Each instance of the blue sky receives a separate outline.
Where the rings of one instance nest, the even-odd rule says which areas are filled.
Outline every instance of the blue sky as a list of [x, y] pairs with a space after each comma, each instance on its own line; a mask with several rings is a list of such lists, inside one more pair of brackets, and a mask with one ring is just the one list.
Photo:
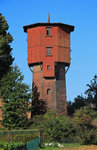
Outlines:
[[12, 53], [15, 58], [14, 65], [15, 63], [17, 64], [24, 75], [24, 82], [25, 82], [31, 86], [32, 82], [32, 74], [29, 69], [27, 63], [27, 40], [26, 42], [27, 37], [26, 33], [23, 32], [23, 26], [26, 25], [32, 24], [38, 22], [47, 22], [48, 18], [48, 13], [50, 13], [51, 22], [61, 22], [65, 24], [75, 25], [75, 31], [71, 33], [71, 65], [66, 75], [67, 98], [67, 100], [72, 100], [79, 94], [84, 94], [84, 91], [87, 89], [86, 84], [91, 82], [89, 81], [93, 79], [93, 78], [96, 73], [97, 75], [97, 0], [0, 0], [0, 11], [2, 14], [6, 19], [9, 25], [9, 31], [13, 37], [14, 39], [13, 43], [11, 45], [13, 49], [13, 53]]

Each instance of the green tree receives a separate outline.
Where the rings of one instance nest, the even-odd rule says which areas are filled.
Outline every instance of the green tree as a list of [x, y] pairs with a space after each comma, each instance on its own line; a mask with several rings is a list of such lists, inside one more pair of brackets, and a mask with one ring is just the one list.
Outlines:
[[94, 126], [92, 124], [93, 119], [97, 117], [97, 113], [91, 108], [88, 106], [84, 106], [77, 110], [76, 111], [74, 114], [73, 120], [74, 120], [75, 127], [77, 136], [80, 138], [80, 143], [85, 144], [96, 144], [97, 142], [97, 137], [96, 132], [97, 134], [97, 128]]
[[75, 124], [76, 124], [80, 126], [82, 127], [80, 128], [84, 128], [84, 127], [89, 125], [90, 123], [91, 125], [92, 118], [94, 114], [95, 116], [95, 111], [88, 106], [85, 106], [77, 110], [74, 114], [74, 119], [73, 117]]
[[72, 116], [76, 110], [82, 108], [80, 107], [86, 106], [86, 99], [82, 96], [78, 95], [74, 100], [74, 102], [69, 101], [67, 104], [67, 111], [68, 115], [71, 115]]
[[27, 112], [29, 108], [29, 101], [31, 97], [30, 90], [29, 91], [29, 86], [27, 84], [23, 83], [23, 76], [17, 66], [13, 67], [12, 67], [10, 71], [5, 75], [3, 77], [0, 82], [1, 87], [0, 90], [0, 97], [2, 97], [3, 107], [3, 123], [2, 121], [3, 126], [4, 126], [10, 129], [15, 128], [25, 128], [29, 125], [28, 124]]
[[10, 44], [13, 40], [13, 38], [9, 32], [7, 32], [9, 27], [7, 23], [7, 20], [6, 22], [4, 15], [3, 17], [1, 13], [0, 15], [0, 79], [2, 78], [4, 74], [5, 74], [9, 71], [10, 67], [11, 66], [14, 59], [13, 59], [11, 54], [12, 50], [11, 46], [10, 45]]
[[34, 81], [33, 84], [32, 91], [32, 95], [31, 108], [30, 106], [31, 110], [30, 108], [31, 112], [31, 118], [35, 116], [36, 115], [41, 115], [46, 113], [46, 102], [42, 99], [38, 98], [40, 97], [40, 92], [39, 94], [37, 85], [35, 85]]
[[93, 80], [90, 81], [90, 84], [87, 84], [88, 88], [85, 92], [86, 95], [87, 93], [87, 103], [88, 101], [89, 105], [93, 105], [93, 106], [97, 111], [97, 75], [95, 75], [93, 79]]

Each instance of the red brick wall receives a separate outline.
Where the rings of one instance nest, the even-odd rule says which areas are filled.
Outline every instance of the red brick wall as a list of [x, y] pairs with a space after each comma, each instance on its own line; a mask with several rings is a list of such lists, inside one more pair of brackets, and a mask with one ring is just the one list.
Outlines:
[[[40, 93], [40, 99], [41, 99], [45, 100], [48, 107], [48, 108], [55, 109], [56, 109], [56, 89], [55, 82], [54, 78], [51, 78], [47, 79], [49, 78], [44, 78], [43, 75], [43, 70], [41, 70], [41, 66], [39, 65], [37, 66], [33, 66], [33, 81], [38, 88], [38, 92]], [[50, 89], [50, 95], [47, 94], [47, 89]]]
[[[56, 72], [55, 76], [57, 77], [53, 78], [44, 78], [43, 75], [43, 70], [41, 70], [42, 66], [41, 65], [33, 66], [33, 81], [38, 88], [38, 92], [40, 93], [40, 99], [46, 100], [45, 101], [46, 103], [48, 108], [50, 108], [52, 110], [56, 110], [60, 113], [65, 113], [65, 115], [67, 111], [66, 100], [66, 91], [65, 74], [64, 65], [59, 65], [61, 64], [57, 65], [57, 67], [55, 67], [55, 72]], [[50, 94], [47, 94], [47, 90], [50, 89]]]
[[60, 28], [58, 28], [58, 62], [64, 62], [62, 63], [70, 64], [70, 33], [69, 33], [65, 31]]
[[[46, 36], [46, 26], [42, 26], [31, 28], [27, 30], [27, 34], [28, 52], [28, 64], [30, 65], [34, 65], [36, 63], [43, 63], [43, 76], [46, 77], [55, 77], [55, 73], [54, 64], [56, 62], [62, 62], [66, 64], [64, 65], [69, 65], [70, 63], [70, 33], [68, 33], [60, 28], [56, 26], [52, 27], [51, 28], [51, 36]], [[51, 52], [52, 54], [51, 56], [47, 56], [46, 53], [46, 47], [48, 47], [51, 46], [52, 48]], [[47, 69], [47, 65], [50, 65], [50, 69], [48, 72]]]

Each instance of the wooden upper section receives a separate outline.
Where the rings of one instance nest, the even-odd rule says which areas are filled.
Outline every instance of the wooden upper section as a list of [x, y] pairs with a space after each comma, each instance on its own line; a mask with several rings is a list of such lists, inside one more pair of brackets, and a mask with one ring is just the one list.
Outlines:
[[[27, 32], [27, 40], [28, 58], [28, 65], [31, 66], [39, 64], [42, 64], [43, 66], [43, 76], [46, 77], [54, 77], [55, 75], [55, 62], [65, 63], [63, 64], [66, 66], [68, 66], [70, 63], [70, 32], [74, 31], [74, 26], [72, 26], [60, 23], [35, 23], [37, 24], [33, 24], [26, 26], [22, 27], [24, 28], [24, 32]], [[50, 34], [48, 34], [48, 29], [50, 30]]]

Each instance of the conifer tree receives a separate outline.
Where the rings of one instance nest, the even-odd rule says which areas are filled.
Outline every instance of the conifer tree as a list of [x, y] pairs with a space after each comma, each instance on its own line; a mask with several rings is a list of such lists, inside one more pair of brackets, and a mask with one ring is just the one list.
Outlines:
[[8, 31], [9, 27], [7, 23], [7, 20], [6, 22], [4, 15], [3, 17], [1, 13], [0, 15], [0, 79], [2, 78], [4, 74], [5, 74], [9, 71], [10, 67], [11, 66], [14, 59], [13, 59], [11, 54], [12, 50], [11, 46], [10, 45], [10, 44], [13, 40], [13, 38], [9, 32]]
[[23, 76], [17, 66], [13, 67], [12, 67], [10, 71], [5, 75], [3, 77], [0, 82], [1, 87], [0, 90], [0, 97], [2, 97], [3, 107], [3, 120], [2, 125], [8, 128], [8, 129], [19, 128], [25, 128], [27, 127], [29, 123], [28, 121], [27, 112], [29, 108], [29, 103], [31, 96], [30, 92], [29, 87], [27, 84], [23, 83]]
[[46, 107], [46, 102], [42, 99], [40, 99], [40, 92], [39, 94], [38, 89], [37, 84], [36, 86], [34, 82], [33, 81], [32, 94], [32, 100], [31, 105], [33, 106], [30, 107], [31, 113], [31, 118], [33, 118], [33, 116], [38, 115], [45, 114], [46, 113], [47, 105]]

